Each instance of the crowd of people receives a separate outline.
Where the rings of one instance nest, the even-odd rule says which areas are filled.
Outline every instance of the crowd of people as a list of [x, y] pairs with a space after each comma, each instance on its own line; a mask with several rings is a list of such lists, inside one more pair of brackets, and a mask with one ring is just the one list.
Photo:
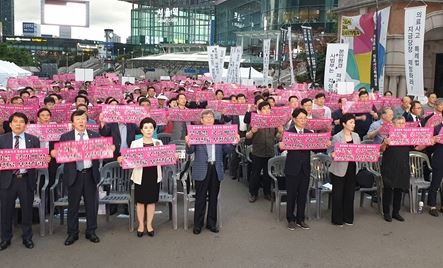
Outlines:
[[[93, 243], [101, 242], [97, 234], [98, 188], [101, 165], [114, 161], [121, 163], [125, 160], [121, 153], [122, 149], [164, 145], [158, 137], [159, 133], [169, 133], [172, 141], [184, 141], [187, 154], [194, 154], [191, 179], [195, 181], [196, 196], [193, 233], [199, 235], [205, 226], [211, 232], [218, 233], [217, 220], [217, 204], [221, 181], [225, 178], [225, 170], [234, 180], [238, 175], [240, 155], [234, 150], [235, 144], [212, 144], [196, 145], [190, 144], [186, 129], [189, 124], [213, 125], [218, 124], [235, 124], [238, 128], [238, 139], [243, 138], [246, 144], [251, 147], [248, 202], [255, 203], [263, 190], [263, 198], [270, 201], [274, 198], [271, 189], [273, 183], [268, 174], [268, 160], [286, 149], [282, 138], [285, 132], [300, 133], [331, 133], [332, 139], [325, 146], [326, 150], [287, 150], [284, 183], [287, 194], [287, 226], [289, 230], [310, 228], [305, 219], [305, 213], [311, 175], [311, 155], [320, 153], [329, 155], [332, 160], [329, 170], [332, 187], [332, 224], [339, 226], [354, 224], [354, 199], [358, 166], [356, 162], [344, 162], [334, 161], [334, 145], [341, 143], [348, 144], [373, 143], [380, 144], [381, 162], [383, 218], [390, 223], [393, 219], [404, 221], [400, 213], [402, 194], [408, 191], [410, 181], [409, 152], [413, 150], [422, 151], [427, 154], [433, 170], [424, 170], [430, 183], [428, 194], [429, 214], [435, 217], [439, 215], [436, 197], [443, 178], [443, 144], [439, 143], [439, 137], [442, 126], [443, 98], [438, 98], [435, 93], [429, 92], [426, 103], [422, 103], [410, 96], [403, 96], [397, 103], [379, 106], [374, 104], [371, 111], [347, 113], [346, 102], [364, 103], [379, 100], [396, 99], [389, 90], [382, 95], [377, 92], [368, 92], [364, 88], [351, 95], [339, 95], [319, 89], [308, 89], [296, 90], [263, 86], [241, 90], [232, 85], [215, 84], [205, 81], [187, 79], [168, 83], [144, 81], [138, 84], [121, 86], [121, 96], [98, 97], [92, 89], [94, 83], [77, 83], [73, 81], [56, 81], [45, 89], [29, 87], [14, 90], [10, 89], [0, 94], [0, 106], [17, 108], [8, 116], [3, 113], [0, 126], [0, 149], [48, 148], [50, 154], [48, 158], [49, 187], [54, 184], [57, 169], [60, 165], [56, 160], [58, 154], [55, 144], [60, 141], [80, 141], [101, 137], [113, 137], [113, 157], [101, 161], [88, 159], [64, 164], [63, 179], [68, 191], [67, 237], [64, 243], [67, 247], [79, 240], [79, 215], [80, 201], [84, 200], [87, 222], [85, 237]], [[0, 170], [1, 234], [0, 251], [8, 248], [11, 242], [14, 211], [17, 197], [20, 201], [23, 245], [33, 249], [32, 222], [34, 191], [38, 186], [36, 169]], [[137, 236], [142, 237], [146, 231], [148, 236], [155, 236], [153, 221], [162, 178], [162, 166], [133, 168], [130, 179], [135, 185], [135, 199], [138, 224]], [[431, 146], [400, 146], [390, 145], [390, 140], [383, 127], [389, 124], [392, 128], [405, 128], [407, 122], [416, 122], [416, 127], [433, 127], [434, 137]], [[43, 141], [27, 132], [27, 124], [52, 124], [54, 114], [61, 107], [69, 107], [70, 130], [63, 134], [58, 141]], [[138, 124], [122, 122], [106, 122], [99, 108], [104, 105], [129, 105], [146, 107], [146, 116]], [[201, 109], [200, 120], [192, 122], [169, 121], [161, 125], [148, 115], [153, 110], [169, 111], [173, 109]], [[260, 128], [251, 126], [252, 114], [271, 115], [278, 107], [288, 107], [287, 120], [278, 127]], [[214, 100], [234, 104], [249, 104], [244, 114], [237, 115], [227, 114], [225, 110], [211, 107]], [[331, 125], [324, 129], [309, 129], [309, 121], [315, 119], [330, 119]], [[26, 115], [21, 108], [36, 102], [31, 99], [38, 99], [39, 106], [33, 117]], [[212, 98], [203, 99], [195, 98], [196, 92], [212, 92]], [[117, 86], [111, 82], [108, 87]]]

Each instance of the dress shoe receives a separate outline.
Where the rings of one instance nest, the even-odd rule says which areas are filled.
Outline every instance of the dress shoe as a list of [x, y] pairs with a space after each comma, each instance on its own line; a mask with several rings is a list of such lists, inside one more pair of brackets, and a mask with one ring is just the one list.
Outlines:
[[197, 235], [201, 233], [201, 228], [197, 227], [196, 226], [193, 230], [193, 233]]
[[153, 229], [152, 231], [147, 231], [147, 235], [151, 237], [154, 237], [155, 233]]
[[299, 221], [301, 222], [297, 222], [297, 226], [301, 227], [301, 228], [306, 230], [310, 229], [310, 226], [303, 221]]
[[257, 196], [253, 195], [252, 194], [249, 198], [249, 202], [252, 203], [253, 203], [257, 200]]
[[270, 194], [265, 194], [264, 197], [265, 200], [271, 201], [272, 198]]
[[32, 240], [30, 239], [27, 239], [23, 240], [23, 246], [24, 244], [26, 248], [30, 249], [34, 248], [34, 244]]
[[3, 240], [5, 241], [1, 241], [0, 246], [0, 251], [3, 250], [4, 250], [10, 246], [11, 242], [10, 240]]
[[392, 218], [391, 215], [387, 214], [384, 214], [384, 220], [388, 222], [392, 222]]
[[238, 179], [234, 176], [233, 175], [232, 180], [236, 180]]
[[145, 232], [141, 232], [137, 231], [137, 237], [142, 237], [144, 233]]
[[438, 217], [439, 216], [438, 212], [436, 208], [432, 208], [431, 210], [430, 208], [429, 214], [435, 217]]
[[345, 222], [343, 223], [348, 226], [353, 226], [353, 223]]
[[76, 241], [77, 241], [79, 237], [77, 236], [79, 235], [69, 235], [65, 241], [64, 243], [66, 247], [67, 246], [71, 245]]
[[288, 222], [287, 228], [292, 231], [293, 231], [295, 230], [297, 225], [296, 224], [294, 221], [289, 221], [291, 222]]
[[217, 227], [207, 226], [206, 227], [207, 229], [214, 233], [219, 233], [219, 229]]
[[94, 243], [99, 243], [100, 241], [99, 237], [94, 233], [89, 233], [91, 234], [86, 234], [85, 237], [87, 239]]
[[395, 214], [391, 216], [393, 217], [392, 218], [397, 220], [401, 222], [403, 222], [406, 220], [399, 214]]

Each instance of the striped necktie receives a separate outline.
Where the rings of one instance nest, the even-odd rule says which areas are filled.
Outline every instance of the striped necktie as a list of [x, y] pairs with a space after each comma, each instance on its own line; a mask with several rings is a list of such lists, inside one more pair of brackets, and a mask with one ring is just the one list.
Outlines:
[[[19, 149], [19, 144], [20, 136], [15, 136], [14, 150], [15, 149]], [[15, 175], [19, 175], [20, 173], [20, 169], [16, 169], [18, 170], [14, 170], [13, 173]]]

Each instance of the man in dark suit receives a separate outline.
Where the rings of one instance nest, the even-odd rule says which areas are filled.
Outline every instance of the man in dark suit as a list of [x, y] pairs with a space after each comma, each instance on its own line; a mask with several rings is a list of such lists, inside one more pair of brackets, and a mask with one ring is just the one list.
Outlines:
[[[67, 218], [68, 224], [68, 236], [65, 242], [66, 246], [72, 245], [78, 238], [79, 229], [78, 214], [82, 195], [83, 197], [86, 210], [87, 226], [85, 238], [97, 244], [100, 240], [95, 232], [97, 227], [98, 197], [97, 185], [100, 181], [99, 164], [99, 160], [91, 160], [85, 159], [82, 161], [72, 162], [64, 164], [64, 171], [63, 178], [68, 190], [68, 214]], [[101, 136], [97, 133], [86, 129], [88, 117], [85, 111], [78, 110], [71, 113], [71, 119], [73, 130], [62, 135], [59, 142], [70, 141], [76, 141], [87, 140], [91, 138], [97, 138]], [[57, 151], [53, 150], [51, 153], [53, 157], [57, 157]]]
[[[224, 171], [223, 162], [224, 156], [232, 151], [234, 146], [226, 144], [189, 145], [189, 138], [187, 135], [185, 139], [187, 146], [187, 153], [190, 154], [194, 153], [195, 154], [192, 173], [192, 179], [195, 180], [196, 196], [194, 216], [194, 224], [193, 233], [199, 235], [204, 224], [204, 218], [206, 210], [206, 202], [208, 196], [208, 202], [207, 223], [206, 228], [215, 233], [219, 232], [217, 225], [217, 206], [220, 183], [224, 178]], [[212, 110], [204, 110], [201, 115], [201, 123], [204, 125], [214, 125], [215, 117]]]
[[[431, 163], [432, 171], [432, 177], [430, 186], [428, 190], [428, 204], [430, 208], [429, 214], [435, 217], [439, 215], [436, 207], [437, 203], [437, 192], [441, 185], [443, 177], [443, 169], [442, 165], [443, 159], [443, 144], [435, 143], [435, 145], [431, 147], [430, 153], [432, 153]], [[443, 122], [434, 127], [434, 136], [439, 135], [443, 127]], [[441, 197], [441, 207], [439, 211], [443, 213], [443, 197]]]
[[[0, 171], [0, 191], [1, 213], [1, 237], [0, 250], [4, 250], [10, 245], [12, 237], [12, 223], [17, 195], [19, 197], [22, 214], [22, 229], [23, 233], [22, 237], [24, 246], [30, 249], [34, 247], [32, 239], [32, 207], [34, 199], [34, 191], [36, 188], [37, 174], [35, 169], [22, 169], [18, 170], [4, 170]], [[11, 133], [7, 133], [0, 136], [0, 149], [15, 149], [40, 148], [40, 143], [37, 137], [24, 133], [28, 122], [28, 119], [25, 114], [17, 112], [10, 116], [9, 121], [9, 126], [11, 129]]]
[[[286, 215], [288, 223], [288, 230], [295, 230], [297, 225], [303, 229], [311, 229], [305, 222], [305, 210], [307, 199], [307, 194], [309, 186], [310, 174], [311, 169], [310, 162], [310, 150], [288, 150], [285, 166], [285, 171], [284, 169], [287, 194], [287, 206]], [[298, 108], [293, 111], [292, 116], [294, 124], [287, 132], [302, 133], [313, 133], [312, 131], [305, 129], [308, 114], [306, 110], [302, 108]], [[295, 206], [297, 204], [297, 211], [296, 216], [294, 216]], [[280, 149], [284, 148], [282, 141], [279, 145]]]
[[421, 122], [421, 117], [423, 110], [421, 103], [418, 101], [412, 101], [411, 103], [411, 107], [409, 112], [405, 112], [403, 115], [405, 118], [406, 122], [418, 122], [416, 123], [420, 126], [418, 127], [422, 127]]
[[116, 161], [118, 156], [120, 156], [121, 149], [128, 148], [135, 139], [136, 134], [140, 134], [140, 131], [137, 125], [132, 123], [106, 123], [106, 124], [102, 122], [102, 118], [100, 118], [100, 125], [99, 132], [101, 136], [108, 137], [112, 137], [113, 143], [116, 147], [116, 149], [114, 152], [114, 157], [103, 162], [109, 162]]

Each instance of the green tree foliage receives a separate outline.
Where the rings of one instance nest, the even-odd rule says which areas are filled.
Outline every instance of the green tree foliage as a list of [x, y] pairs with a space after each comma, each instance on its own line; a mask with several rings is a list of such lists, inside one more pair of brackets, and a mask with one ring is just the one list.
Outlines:
[[24, 49], [15, 48], [11, 46], [6, 43], [2, 43], [1, 45], [0, 43], [0, 60], [3, 60], [15, 63], [19, 66], [35, 66], [36, 64], [31, 54], [28, 50]]

